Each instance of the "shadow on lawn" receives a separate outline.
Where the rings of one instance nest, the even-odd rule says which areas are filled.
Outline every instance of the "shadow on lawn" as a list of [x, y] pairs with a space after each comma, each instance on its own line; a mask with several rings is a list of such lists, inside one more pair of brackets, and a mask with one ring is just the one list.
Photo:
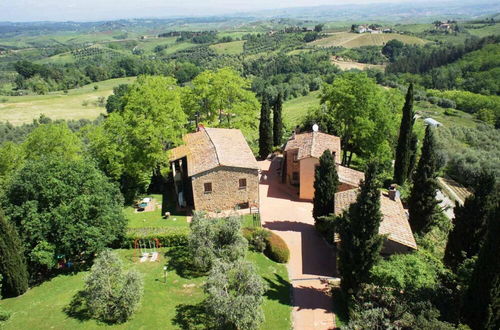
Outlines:
[[275, 274], [275, 280], [266, 277], [264, 278], [267, 283], [268, 287], [264, 295], [266, 297], [271, 300], [275, 300], [284, 305], [291, 305], [290, 296], [290, 290], [291, 286], [289, 282], [285, 280], [281, 275]]
[[64, 313], [69, 317], [76, 319], [82, 322], [88, 320], [92, 318], [86, 302], [85, 292], [82, 290], [76, 293], [71, 300], [70, 304], [63, 309]]
[[213, 322], [212, 318], [207, 314], [205, 309], [204, 302], [201, 302], [195, 305], [185, 304], [181, 304], [176, 306], [176, 314], [173, 320], [173, 324], [177, 325], [183, 329], [216, 329]]
[[174, 269], [179, 276], [185, 278], [194, 278], [202, 276], [206, 274], [197, 270], [193, 263], [193, 259], [188, 247], [186, 246], [180, 246], [176, 247], [172, 247], [164, 254], [167, 259], [167, 265], [168, 269]]

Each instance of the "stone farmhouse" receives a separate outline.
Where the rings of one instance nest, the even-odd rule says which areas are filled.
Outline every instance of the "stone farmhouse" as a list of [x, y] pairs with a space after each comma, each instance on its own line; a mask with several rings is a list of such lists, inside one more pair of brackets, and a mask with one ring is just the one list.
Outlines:
[[[416, 249], [417, 247], [407, 216], [399, 197], [399, 193], [395, 190], [390, 190], [387, 192], [381, 192], [380, 199], [380, 210], [382, 214], [382, 221], [379, 228], [379, 234], [383, 235], [387, 235], [387, 239], [385, 240], [382, 251], [382, 255], [387, 255], [395, 253], [406, 253]], [[348, 209], [350, 205], [356, 201], [360, 189], [353, 189], [335, 193], [334, 206], [334, 211], [336, 215], [340, 215], [344, 211]], [[336, 244], [340, 243], [338, 234], [334, 239]]]
[[359, 187], [360, 181], [364, 179], [364, 173], [340, 165], [341, 159], [341, 147], [340, 138], [335, 136], [316, 131], [298, 134], [294, 134], [286, 143], [283, 150], [284, 158], [282, 172], [282, 182], [299, 187], [299, 198], [305, 200], [312, 200], [314, 196], [314, 178], [316, 166], [319, 166], [319, 158], [325, 150], [330, 150], [334, 155], [335, 160], [340, 183], [339, 191], [343, 191]]
[[213, 211], [232, 209], [238, 207], [245, 208], [251, 206], [258, 207], [259, 199], [259, 168], [256, 160], [241, 131], [236, 129], [211, 128], [200, 126], [197, 132], [188, 134], [183, 137], [184, 144], [171, 150], [169, 154], [178, 206], [189, 210], [193, 209], [208, 211]]

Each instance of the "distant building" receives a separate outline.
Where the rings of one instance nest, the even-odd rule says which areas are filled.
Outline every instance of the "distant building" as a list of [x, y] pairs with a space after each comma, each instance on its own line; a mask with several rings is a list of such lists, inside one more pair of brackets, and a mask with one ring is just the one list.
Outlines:
[[283, 151], [284, 157], [282, 172], [282, 182], [299, 187], [299, 198], [305, 200], [312, 200], [314, 196], [314, 189], [315, 171], [316, 167], [319, 163], [319, 157], [323, 154], [325, 150], [330, 150], [333, 154], [337, 168], [340, 183], [339, 190], [340, 191], [356, 188], [359, 186], [360, 181], [364, 179], [364, 173], [340, 165], [341, 159], [341, 146], [339, 137], [315, 131], [298, 134], [294, 134], [286, 143]]
[[442, 126], [442, 123], [441, 123], [436, 120], [432, 118], [425, 118], [424, 121], [425, 124], [435, 127], [439, 127]]
[[[399, 197], [398, 191], [394, 190], [389, 190], [389, 192], [380, 194], [380, 210], [382, 214], [382, 221], [379, 228], [379, 234], [383, 235], [387, 235], [387, 240], [385, 240], [381, 253], [385, 255], [410, 252], [418, 248], [410, 226], [405, 210]], [[344, 211], [348, 209], [350, 205], [355, 202], [360, 189], [353, 189], [336, 193], [334, 201], [334, 213], [339, 216]], [[334, 242], [341, 245], [340, 237], [336, 234], [334, 238]]]
[[197, 132], [188, 134], [183, 137], [185, 144], [171, 150], [169, 155], [177, 198], [177, 205], [182, 208], [208, 211], [227, 210], [237, 207], [245, 208], [259, 205], [259, 168], [256, 160], [241, 131], [236, 129], [208, 128], [200, 126]]

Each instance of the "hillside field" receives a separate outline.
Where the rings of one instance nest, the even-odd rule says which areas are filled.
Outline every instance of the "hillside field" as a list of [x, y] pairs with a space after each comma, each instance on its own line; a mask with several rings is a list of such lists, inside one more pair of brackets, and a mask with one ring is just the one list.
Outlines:
[[217, 54], [223, 54], [234, 55], [241, 54], [243, 51], [243, 44], [246, 42], [243, 40], [241, 41], [235, 41], [223, 43], [214, 44], [210, 46]]
[[[18, 125], [29, 122], [43, 114], [53, 119], [95, 119], [106, 110], [104, 107], [100, 107], [95, 104], [100, 96], [105, 97], [111, 95], [113, 87], [120, 84], [133, 82], [135, 78], [123, 78], [113, 79], [87, 85], [77, 89], [69, 90], [67, 94], [63, 93], [62, 91], [50, 93], [46, 95], [10, 96], [4, 96], [0, 97], [0, 121], [7, 121], [14, 125]], [[99, 86], [97, 90], [93, 89], [95, 85]]]
[[364, 46], [381, 46], [388, 42], [389, 40], [396, 39], [408, 44], [424, 44], [428, 42], [420, 38], [408, 35], [403, 35], [395, 33], [373, 34], [364, 33], [362, 34], [347, 32], [332, 33], [329, 37], [317, 40], [310, 43], [310, 44], [321, 47], [332, 47], [341, 46], [347, 48], [354, 48]]

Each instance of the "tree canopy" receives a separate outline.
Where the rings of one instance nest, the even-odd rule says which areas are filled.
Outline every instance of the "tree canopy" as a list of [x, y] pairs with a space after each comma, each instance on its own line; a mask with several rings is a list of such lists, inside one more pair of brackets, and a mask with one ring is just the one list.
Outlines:
[[5, 213], [18, 228], [31, 268], [43, 271], [49, 270], [56, 264], [57, 256], [62, 255], [71, 260], [91, 259], [93, 255], [123, 236], [126, 224], [122, 211], [123, 199], [117, 187], [89, 161], [81, 160], [67, 160], [55, 158], [42, 158], [35, 161], [28, 161], [24, 167], [16, 173], [6, 191]]
[[112, 178], [121, 182], [126, 199], [130, 200], [139, 192], [145, 191], [155, 170], [168, 170], [168, 160], [166, 150], [180, 143], [187, 123], [187, 118], [181, 106], [181, 96], [180, 89], [173, 78], [157, 76], [140, 76], [125, 95], [125, 105], [122, 111], [112, 112], [102, 124], [89, 132], [90, 148], [91, 153], [98, 162], [100, 168]]
[[389, 162], [392, 158], [392, 144], [397, 133], [396, 128], [398, 117], [397, 112], [400, 107], [400, 97], [395, 97], [388, 91], [377, 85], [374, 79], [370, 78], [364, 73], [352, 73], [348, 72], [337, 77], [332, 84], [325, 84], [321, 94], [321, 103], [325, 105], [327, 114], [331, 118], [334, 131], [329, 133], [338, 135], [342, 140], [343, 157], [342, 164], [349, 165], [353, 153], [367, 160], [375, 158], [383, 162]]

